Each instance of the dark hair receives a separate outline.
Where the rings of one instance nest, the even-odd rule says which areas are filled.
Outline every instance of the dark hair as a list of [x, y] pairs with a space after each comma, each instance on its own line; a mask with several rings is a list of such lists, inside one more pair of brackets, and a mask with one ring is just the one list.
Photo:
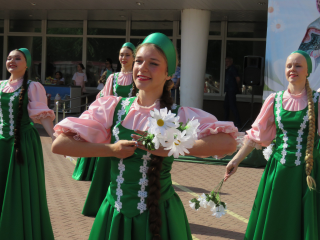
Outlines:
[[[113, 65], [112, 67], [113, 64], [112, 59], [108, 58], [107, 57], [106, 62], [109, 62], [111, 66], [112, 72], [114, 72]], [[103, 69], [106, 71], [107, 69], [108, 68]]]
[[[161, 213], [159, 207], [159, 202], [161, 195], [160, 191], [161, 187], [160, 180], [160, 172], [162, 168], [162, 163], [164, 159], [163, 157], [152, 155], [152, 159], [151, 159], [147, 174], [148, 176], [148, 184], [149, 188], [147, 202], [147, 207], [149, 211], [149, 229], [153, 235], [152, 240], [161, 240], [160, 231], [162, 223], [161, 220]], [[172, 80], [167, 80], [163, 87], [163, 91], [162, 95], [160, 99], [160, 108], [164, 108], [167, 107], [170, 111], [173, 104], [173, 99], [171, 98], [170, 91], [174, 84]], [[137, 87], [133, 81], [133, 96], [137, 93]]]
[[98, 79], [98, 84], [103, 83], [105, 84], [106, 79], [107, 71], [104, 71], [99, 80]]
[[81, 63], [77, 64], [82, 68], [83, 71], [85, 68], [83, 64]]
[[63, 75], [61, 71], [56, 71], [55, 74], [59, 73], [60, 77], [63, 78]]
[[[18, 111], [15, 128], [14, 131], [14, 144], [15, 154], [15, 158], [18, 164], [23, 164], [23, 159], [20, 146], [21, 142], [20, 140], [21, 136], [20, 131], [21, 125], [21, 121], [23, 114], [24, 109], [23, 108], [23, 102], [25, 95], [27, 92], [28, 75], [28, 71], [26, 69], [24, 76], [22, 85], [19, 97], [19, 104]], [[24, 53], [22, 51], [18, 50], [16, 50], [22, 53], [26, 60], [26, 57]]]

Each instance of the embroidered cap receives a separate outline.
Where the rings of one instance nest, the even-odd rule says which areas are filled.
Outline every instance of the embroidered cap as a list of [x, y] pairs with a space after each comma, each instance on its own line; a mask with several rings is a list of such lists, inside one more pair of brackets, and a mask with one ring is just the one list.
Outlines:
[[142, 44], [147, 43], [155, 44], [156, 45], [161, 48], [165, 55], [167, 59], [168, 67], [168, 76], [172, 76], [175, 72], [176, 66], [176, 52], [173, 44], [171, 40], [165, 35], [157, 32], [150, 35], [145, 38]]
[[27, 68], [30, 68], [31, 66], [31, 60], [32, 62], [31, 57], [31, 55], [28, 49], [26, 48], [19, 48], [18, 50], [22, 52], [24, 55], [26, 59], [27, 64]]
[[304, 56], [307, 62], [308, 70], [308, 76], [309, 78], [311, 71], [312, 73], [312, 62], [310, 57], [309, 54], [304, 51], [300, 50], [298, 50], [293, 52], [289, 55], [296, 53], [298, 53]]

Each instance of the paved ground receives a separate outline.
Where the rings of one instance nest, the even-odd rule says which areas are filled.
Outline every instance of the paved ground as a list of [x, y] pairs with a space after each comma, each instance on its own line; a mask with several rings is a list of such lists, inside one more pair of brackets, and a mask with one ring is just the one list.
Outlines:
[[[172, 172], [172, 179], [175, 185], [175, 189], [179, 195], [185, 207], [194, 239], [199, 240], [243, 239], [251, 209], [259, 182], [263, 169], [239, 168], [237, 174], [222, 186], [222, 200], [227, 202], [229, 213], [219, 219], [211, 216], [210, 211], [206, 209], [197, 212], [191, 209], [188, 204], [189, 200], [196, 194], [209, 193], [223, 177], [225, 167], [221, 166], [174, 162]], [[43, 146], [46, 175], [46, 182], [48, 203], [54, 234], [56, 240], [87, 240], [94, 218], [85, 217], [81, 214], [82, 208], [91, 182], [75, 181], [71, 177], [74, 168], [74, 164], [62, 156], [56, 155], [51, 153], [51, 140], [42, 129], [39, 129]]]

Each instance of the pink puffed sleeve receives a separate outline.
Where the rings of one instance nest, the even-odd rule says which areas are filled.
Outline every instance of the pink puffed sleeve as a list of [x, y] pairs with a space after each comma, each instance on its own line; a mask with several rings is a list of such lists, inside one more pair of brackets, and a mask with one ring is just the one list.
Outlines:
[[[218, 121], [216, 117], [202, 110], [196, 108], [186, 107], [180, 107], [178, 114], [179, 118], [180, 116], [179, 122], [183, 122], [185, 123], [193, 118], [198, 120], [200, 124], [198, 128], [199, 132], [198, 133], [198, 139], [200, 139], [206, 137], [206, 136], [215, 134], [220, 133], [226, 133], [232, 136], [233, 138], [242, 142], [242, 140], [238, 137], [243, 136], [243, 133], [239, 133], [237, 127], [235, 127], [233, 122], [225, 121]], [[217, 158], [221, 158], [225, 156], [223, 156], [214, 156]], [[209, 157], [207, 156], [197, 156], [200, 157]]]
[[96, 98], [97, 99], [101, 97], [103, 97], [113, 95], [113, 88], [112, 90], [113, 84], [113, 78], [114, 74], [111, 74], [107, 79], [107, 80], [104, 87], [103, 88], [97, 95]]
[[53, 110], [49, 109], [47, 105], [47, 101], [46, 92], [42, 84], [38, 82], [31, 82], [28, 89], [28, 98], [29, 102], [27, 106], [29, 117], [36, 123], [41, 123], [40, 119], [50, 117], [52, 121], [55, 119], [55, 115]]
[[57, 136], [62, 133], [70, 132], [75, 133], [74, 140], [82, 140], [93, 143], [110, 143], [111, 138], [110, 129], [111, 125], [112, 127], [114, 112], [115, 108], [121, 98], [112, 96], [108, 96], [106, 97], [100, 98], [92, 103], [87, 111], [83, 112], [79, 118], [69, 117], [63, 120], [57, 124], [54, 128], [55, 134], [53, 135]]
[[246, 134], [244, 144], [246, 144], [256, 148], [257, 149], [261, 149], [263, 145], [263, 147], [267, 147], [272, 141], [275, 138], [276, 134], [276, 129], [274, 111], [274, 103], [275, 93], [271, 93], [265, 101], [262, 107], [258, 116], [252, 125], [252, 128], [247, 131], [247, 136]]

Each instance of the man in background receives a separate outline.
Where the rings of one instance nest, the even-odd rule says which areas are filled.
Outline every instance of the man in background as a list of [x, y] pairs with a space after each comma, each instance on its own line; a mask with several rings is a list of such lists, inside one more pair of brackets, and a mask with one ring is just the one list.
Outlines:
[[233, 64], [233, 58], [229, 57], [228, 56], [225, 60], [225, 68], [226, 66], [225, 75], [225, 83], [224, 87], [225, 97], [224, 105], [225, 115], [225, 121], [229, 121], [229, 113], [231, 109], [233, 115], [235, 119], [235, 126], [239, 128], [241, 127], [241, 122], [239, 114], [236, 103], [236, 94], [239, 93], [240, 79], [238, 72], [236, 68]]

